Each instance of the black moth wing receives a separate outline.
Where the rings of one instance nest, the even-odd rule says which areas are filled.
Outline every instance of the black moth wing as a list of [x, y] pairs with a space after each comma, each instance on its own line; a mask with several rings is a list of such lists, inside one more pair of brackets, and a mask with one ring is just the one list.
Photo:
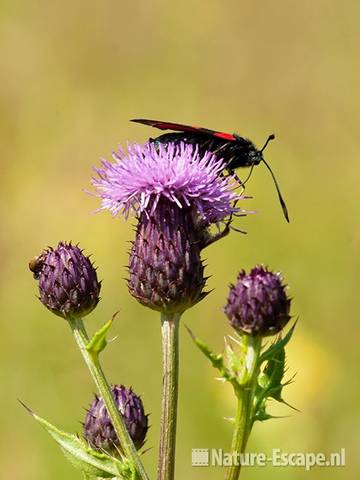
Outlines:
[[195, 134], [201, 134], [223, 139], [229, 141], [236, 141], [236, 136], [232, 134], [217, 131], [209, 129], [203, 127], [186, 125], [177, 123], [147, 119], [133, 119], [130, 121], [134, 122], [139, 123], [163, 130], [172, 130], [180, 132], [191, 132]]
[[164, 144], [171, 142], [176, 143], [185, 142], [197, 146], [201, 155], [205, 154], [206, 151], [210, 151], [218, 157], [223, 159], [226, 163], [226, 168], [230, 171], [240, 167], [248, 167], [259, 163], [261, 158], [261, 153], [259, 158], [258, 151], [253, 144], [249, 140], [234, 134], [225, 133], [202, 127], [186, 125], [178, 123], [148, 119], [132, 119], [131, 121], [154, 127], [163, 130], [174, 130], [174, 133], [166, 133], [150, 140]]

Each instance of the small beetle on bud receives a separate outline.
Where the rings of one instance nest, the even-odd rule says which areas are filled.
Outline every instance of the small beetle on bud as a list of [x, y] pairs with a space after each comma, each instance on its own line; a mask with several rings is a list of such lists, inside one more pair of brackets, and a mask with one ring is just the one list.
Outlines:
[[33, 275], [36, 280], [38, 280], [40, 276], [41, 271], [43, 266], [43, 255], [35, 256], [35, 257], [29, 261], [29, 268], [32, 273], [33, 271]]

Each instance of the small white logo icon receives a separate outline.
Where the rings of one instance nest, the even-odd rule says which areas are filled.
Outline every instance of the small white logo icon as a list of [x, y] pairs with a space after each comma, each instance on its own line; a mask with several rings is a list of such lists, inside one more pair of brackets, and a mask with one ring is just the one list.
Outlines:
[[192, 466], [209, 466], [209, 449], [192, 449]]

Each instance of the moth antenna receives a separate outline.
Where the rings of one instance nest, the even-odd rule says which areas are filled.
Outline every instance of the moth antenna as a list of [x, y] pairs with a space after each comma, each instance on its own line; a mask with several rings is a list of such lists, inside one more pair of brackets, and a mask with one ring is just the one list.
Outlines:
[[275, 135], [274, 134], [270, 134], [265, 143], [263, 147], [260, 151], [262, 153], [265, 149], [270, 141], [275, 139]]
[[[279, 200], [280, 203], [283, 211], [284, 216], [287, 222], [289, 223], [289, 217], [287, 207], [285, 202], [280, 191], [280, 189], [278, 183], [272, 170], [270, 166], [265, 160], [266, 159], [262, 158], [262, 162], [264, 162], [271, 175], [275, 185]], [[262, 149], [264, 149], [269, 141], [270, 138], [271, 141], [271, 134], [269, 138]]]

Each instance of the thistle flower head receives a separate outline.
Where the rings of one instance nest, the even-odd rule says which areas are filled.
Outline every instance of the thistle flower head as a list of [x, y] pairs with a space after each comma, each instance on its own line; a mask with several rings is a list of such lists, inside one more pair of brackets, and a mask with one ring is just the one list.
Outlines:
[[240, 332], [251, 335], [260, 335], [265, 336], [274, 334], [280, 331], [286, 325], [290, 318], [289, 314], [291, 301], [286, 294], [286, 287], [282, 284], [282, 279], [279, 273], [273, 273], [263, 266], [255, 266], [248, 275], [245, 271], [239, 273], [236, 285], [231, 285], [225, 312], [233, 328]]
[[[93, 448], [106, 451], [111, 454], [115, 454], [121, 448], [115, 431], [102, 398], [96, 396], [87, 413], [84, 424], [84, 436]], [[122, 385], [115, 385], [112, 390], [116, 405], [124, 419], [127, 429], [133, 441], [136, 448], [139, 449], [143, 446], [148, 428], [148, 417], [145, 413], [141, 398], [134, 393], [131, 388], [129, 389]]]
[[44, 251], [41, 255], [32, 260], [29, 264], [30, 269], [39, 283], [40, 300], [47, 308], [57, 315], [64, 318], [79, 317], [87, 315], [94, 309], [98, 302], [101, 285], [98, 281], [96, 271], [89, 258], [83, 254], [79, 247], [65, 242], [60, 242], [55, 249], [49, 248]]
[[[240, 198], [234, 191], [236, 184], [233, 178], [220, 175], [225, 166], [224, 162], [208, 151], [200, 155], [196, 146], [184, 143], [164, 145], [158, 142], [142, 145], [128, 145], [126, 152], [121, 149], [113, 155], [114, 163], [104, 160], [101, 169], [96, 169], [97, 177], [92, 180], [102, 201], [102, 209], [108, 209], [113, 215], [122, 214], [126, 217], [131, 213], [135, 214], [138, 221], [135, 240], [131, 248], [129, 264], [130, 277], [128, 283], [130, 293], [142, 304], [168, 314], [181, 313], [202, 299], [206, 294], [203, 290], [206, 280], [203, 275], [204, 269], [200, 256], [201, 250], [215, 238], [209, 232], [209, 227], [214, 223], [218, 224], [238, 210], [232, 203]], [[217, 239], [228, 232], [228, 227], [216, 237]]]
[[191, 207], [205, 221], [209, 223], [219, 222], [236, 210], [232, 207], [231, 202], [239, 197], [232, 191], [236, 185], [231, 177], [220, 177], [219, 173], [225, 168], [224, 162], [209, 152], [202, 156], [198, 155], [198, 149], [192, 145], [183, 143], [177, 145], [170, 143], [166, 145], [151, 143], [143, 145], [134, 144], [127, 147], [127, 153], [121, 149], [113, 154], [114, 163], [103, 160], [101, 169], [96, 169], [98, 176], [93, 179], [93, 185], [98, 189], [98, 194], [102, 199], [102, 209], [108, 209], [114, 215], [123, 214], [127, 217], [132, 212], [136, 214], [146, 211], [151, 215], [156, 209], [161, 198], [174, 203], [180, 208]]

